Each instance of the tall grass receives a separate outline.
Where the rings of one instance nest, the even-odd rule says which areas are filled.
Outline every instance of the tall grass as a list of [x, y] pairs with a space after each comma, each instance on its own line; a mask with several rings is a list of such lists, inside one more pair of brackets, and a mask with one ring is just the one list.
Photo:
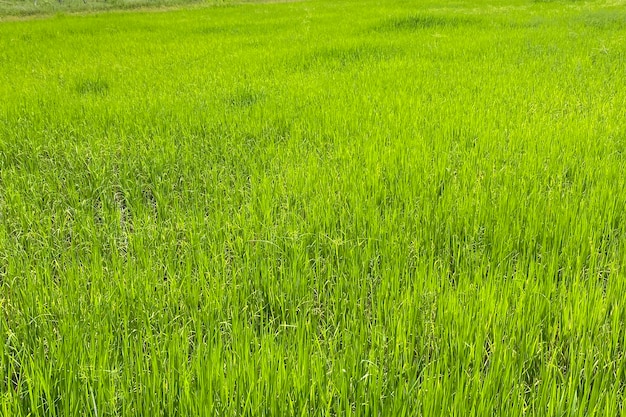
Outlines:
[[626, 215], [625, 27], [616, 23], [625, 11], [597, 3], [568, 8], [550, 4], [459, 3], [445, 10], [437, 3], [318, 1], [144, 13], [105, 14], [0, 24], [0, 334], [0, 416], [250, 415], [503, 416], [621, 415], [624, 405]]

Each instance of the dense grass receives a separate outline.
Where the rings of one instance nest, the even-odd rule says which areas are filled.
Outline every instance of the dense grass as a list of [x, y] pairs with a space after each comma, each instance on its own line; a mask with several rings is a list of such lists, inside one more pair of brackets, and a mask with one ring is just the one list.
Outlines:
[[620, 415], [624, 408], [626, 333], [626, 233], [626, 9], [616, 4], [569, 2], [438, 2], [313, 0], [296, 3], [230, 6], [163, 13], [105, 14], [0, 24], [0, 334], [0, 416], [349, 415], [398, 416], [521, 416]]
[[212, 6], [225, 6], [237, 3], [245, 3], [254, 0], [1, 0], [0, 5], [0, 21], [21, 19], [34, 17], [39, 18], [49, 15], [68, 13], [77, 14], [95, 12], [138, 9], [156, 11], [163, 11], [179, 7], [193, 8], [197, 6], [201, 7]]

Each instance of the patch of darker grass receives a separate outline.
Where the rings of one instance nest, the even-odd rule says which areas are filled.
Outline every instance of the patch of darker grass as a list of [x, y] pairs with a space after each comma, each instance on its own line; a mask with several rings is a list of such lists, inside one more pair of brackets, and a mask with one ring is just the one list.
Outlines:
[[318, 49], [309, 54], [304, 56], [296, 62], [295, 67], [300, 70], [309, 70], [313, 68], [327, 67], [337, 69], [345, 69], [352, 66], [357, 66], [362, 64], [388, 60], [394, 56], [397, 51], [391, 48], [364, 44], [359, 45], [347, 46], [338, 46]]
[[251, 107], [260, 102], [265, 98], [265, 94], [261, 91], [255, 90], [249, 87], [243, 87], [234, 92], [234, 93], [226, 98], [226, 102], [229, 106], [237, 108], [244, 108]]
[[532, 0], [533, 3], [539, 3], [537, 4], [546, 3], [577, 3], [585, 1], [583, 0]]
[[626, 14], [620, 11], [610, 10], [605, 10], [601, 11], [598, 11], [586, 14], [581, 17], [584, 25], [588, 27], [604, 30], [621, 30], [626, 29]]
[[477, 22], [476, 18], [472, 18], [465, 16], [445, 16], [437, 15], [417, 14], [419, 15], [400, 16], [387, 19], [374, 26], [371, 31], [384, 33], [395, 32], [402, 32], [423, 30], [430, 29], [436, 29], [453, 28], [472, 25]]
[[193, 34], [202, 36], [225, 35], [245, 35], [249, 33], [249, 29], [242, 26], [202, 26], [194, 29], [192, 31]]
[[78, 94], [83, 95], [104, 95], [108, 93], [109, 89], [109, 85], [107, 81], [103, 79], [99, 78], [87, 78], [79, 80], [76, 84], [75, 90]]
[[497, 20], [494, 22], [497, 27], [508, 29], [534, 29], [546, 26], [550, 24], [550, 22], [548, 19], [541, 17], [533, 17], [535, 18], [524, 20], [509, 20], [505, 19], [501, 20]]

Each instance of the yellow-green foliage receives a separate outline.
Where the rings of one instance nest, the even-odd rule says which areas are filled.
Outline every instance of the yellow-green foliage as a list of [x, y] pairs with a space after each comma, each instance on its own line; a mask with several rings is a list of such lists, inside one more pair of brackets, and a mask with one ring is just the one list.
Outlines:
[[0, 335], [0, 416], [21, 416], [618, 416], [624, 407], [626, 321], [626, 7], [598, 2], [465, 0], [453, 2], [309, 0], [300, 2], [199, 8], [163, 13], [120, 13], [0, 23]]

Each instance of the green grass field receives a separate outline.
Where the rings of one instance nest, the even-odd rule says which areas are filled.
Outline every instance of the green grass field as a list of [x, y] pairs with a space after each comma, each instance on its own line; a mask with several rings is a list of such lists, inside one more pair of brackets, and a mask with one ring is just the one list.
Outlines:
[[626, 2], [462, 0], [454, 1], [305, 0], [301, 2], [210, 6], [164, 12], [134, 12], [53, 16], [43, 19], [0, 22], [0, 382], [0, 416], [46, 416], [620, 416], [626, 408]]

